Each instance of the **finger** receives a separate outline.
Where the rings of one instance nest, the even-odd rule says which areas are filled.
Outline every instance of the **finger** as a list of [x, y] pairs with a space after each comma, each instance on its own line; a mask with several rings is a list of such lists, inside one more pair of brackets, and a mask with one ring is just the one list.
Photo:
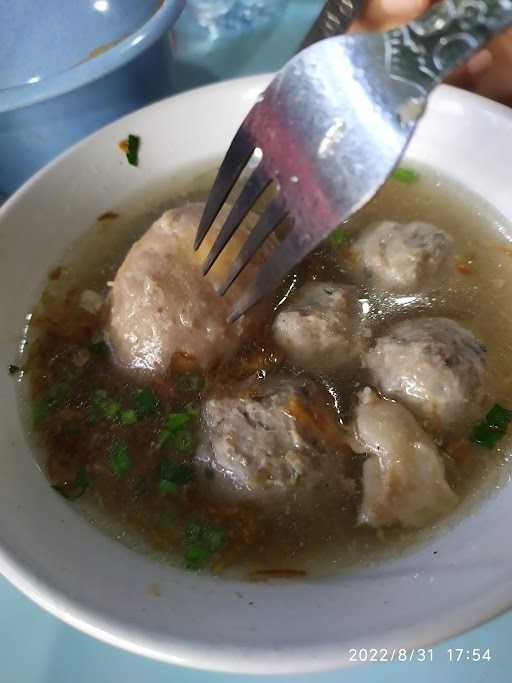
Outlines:
[[479, 94], [504, 102], [510, 102], [512, 95], [512, 29], [495, 38], [492, 42], [488, 44], [487, 49], [492, 57], [492, 62], [486, 69], [482, 69], [473, 75], [474, 89]]
[[362, 15], [354, 24], [354, 30], [361, 31], [375, 31], [384, 30], [404, 24], [420, 15], [428, 9], [431, 4], [431, 0], [367, 0], [364, 6], [364, 10]]
[[473, 91], [479, 94], [510, 105], [512, 101], [512, 30], [509, 30], [496, 38], [488, 44], [487, 48], [478, 53], [462, 68], [453, 74], [447, 82], [454, 85]]
[[489, 49], [484, 49], [475, 55], [464, 65], [455, 70], [449, 77], [446, 82], [452, 85], [466, 89], [474, 89], [479, 79], [494, 66], [494, 57], [492, 53]]

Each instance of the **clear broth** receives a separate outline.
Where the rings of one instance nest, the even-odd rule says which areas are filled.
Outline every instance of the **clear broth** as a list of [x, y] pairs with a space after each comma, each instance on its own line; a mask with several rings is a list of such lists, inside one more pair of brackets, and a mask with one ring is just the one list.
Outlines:
[[[391, 305], [386, 297], [375, 307], [382, 313], [375, 317], [373, 329], [380, 332], [390, 320], [427, 314], [454, 317], [470, 329], [487, 346], [490, 383], [490, 402], [511, 407], [512, 367], [512, 245], [508, 242], [509, 226], [481, 199], [428, 168], [419, 167], [419, 180], [411, 185], [390, 180], [375, 199], [344, 226], [352, 236], [371, 222], [384, 219], [404, 222], [419, 220], [430, 222], [444, 228], [456, 240], [457, 272], [449, 289], [424, 295], [420, 292], [414, 301], [407, 296]], [[299, 519], [287, 509], [248, 513], [258, 530], [226, 560], [212, 567], [228, 575], [246, 575], [256, 570], [282, 569], [316, 575], [340, 571], [397, 554], [440, 531], [444, 525], [455, 522], [493, 490], [507, 480], [509, 475], [508, 454], [511, 439], [506, 438], [491, 452], [466, 444], [466, 456], [461, 459], [446, 458], [447, 480], [462, 499], [456, 511], [433, 527], [417, 531], [393, 528], [377, 529], [358, 525], [356, 521], [360, 492], [343, 504], [315, 506]], [[34, 377], [41, 376], [47, 359], [38, 356], [37, 345], [55, 324], [60, 324], [82, 290], [91, 289], [104, 294], [129, 248], [163, 211], [187, 201], [204, 199], [214, 173], [190, 174], [186, 181], [174, 182], [134, 200], [130, 206], [116, 208], [120, 216], [101, 220], [69, 250], [56, 271], [52, 271], [34, 315], [29, 335], [27, 381], [22, 382], [24, 411], [28, 415], [29, 396], [39, 391]], [[123, 507], [126, 500], [113, 501], [89, 491], [74, 503], [94, 524], [133, 548], [154, 552], [167, 561], [182, 563], [174, 528], [160, 530], [159, 539], [144, 521], [144, 509], [133, 515]], [[306, 261], [295, 274], [299, 281], [314, 278], [346, 282], [351, 280], [343, 268], [343, 258], [350, 258], [350, 242], [334, 255], [332, 246], [325, 246]], [[350, 397], [364, 381], [364, 375], [348, 381], [342, 377], [328, 378], [331, 389], [339, 395]], [[350, 399], [339, 406], [341, 421], [349, 420], [351, 403]], [[362, 457], [354, 456], [352, 467], [356, 475], [360, 472]], [[47, 459], [38, 435], [34, 434], [43, 462]], [[361, 297], [375, 301], [375, 292], [361, 290]], [[207, 494], [208, 482], [202, 481], [197, 488]], [[161, 540], [167, 532], [168, 543]], [[169, 186], [175, 186], [169, 197]]]

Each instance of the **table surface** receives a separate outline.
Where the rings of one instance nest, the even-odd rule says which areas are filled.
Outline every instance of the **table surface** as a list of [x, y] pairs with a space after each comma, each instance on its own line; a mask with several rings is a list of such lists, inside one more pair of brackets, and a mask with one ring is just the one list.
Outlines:
[[[0, 683], [121, 683], [156, 683], [172, 681], [183, 683], [230, 683], [247, 677], [203, 672], [170, 666], [127, 653], [97, 641], [64, 624], [35, 605], [0, 577]], [[377, 683], [388, 680], [399, 683], [414, 679], [415, 683], [432, 681], [479, 683], [484, 681], [503, 682], [510, 680], [510, 634], [512, 630], [512, 612], [465, 634], [433, 648], [433, 662], [418, 663], [400, 662], [375, 664], [342, 671], [305, 676], [253, 677], [249, 679], [284, 683], [291, 681], [314, 683], [333, 683], [341, 680], [345, 683]], [[184, 21], [179, 23], [176, 38], [176, 50], [178, 67], [177, 86], [180, 91], [222, 79], [274, 70], [284, 63], [291, 55], [322, 5], [322, 0], [290, 0], [290, 6], [270, 27], [243, 39], [229, 39], [213, 45], [193, 39]], [[490, 649], [492, 660], [473, 663], [466, 661], [466, 651], [474, 648]], [[450, 662], [448, 648], [464, 648], [464, 654], [460, 662]]]

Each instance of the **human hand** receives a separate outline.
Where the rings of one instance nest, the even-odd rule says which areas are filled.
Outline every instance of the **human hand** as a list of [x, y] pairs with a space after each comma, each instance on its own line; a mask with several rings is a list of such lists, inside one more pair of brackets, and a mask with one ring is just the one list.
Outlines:
[[[493, 40], [482, 50], [474, 56], [461, 68], [452, 74], [447, 82], [512, 106], [512, 28]], [[424, 12], [433, 4], [433, 0], [366, 0], [362, 16], [354, 24], [352, 30], [357, 31], [377, 31], [386, 30], [407, 23]]]

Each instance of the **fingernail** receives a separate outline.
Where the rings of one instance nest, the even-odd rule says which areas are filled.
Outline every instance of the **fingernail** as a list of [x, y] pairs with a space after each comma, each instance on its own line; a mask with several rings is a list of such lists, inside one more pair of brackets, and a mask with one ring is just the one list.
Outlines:
[[394, 19], [400, 20], [404, 18], [412, 18], [424, 12], [429, 6], [429, 0], [381, 0], [382, 11]]

